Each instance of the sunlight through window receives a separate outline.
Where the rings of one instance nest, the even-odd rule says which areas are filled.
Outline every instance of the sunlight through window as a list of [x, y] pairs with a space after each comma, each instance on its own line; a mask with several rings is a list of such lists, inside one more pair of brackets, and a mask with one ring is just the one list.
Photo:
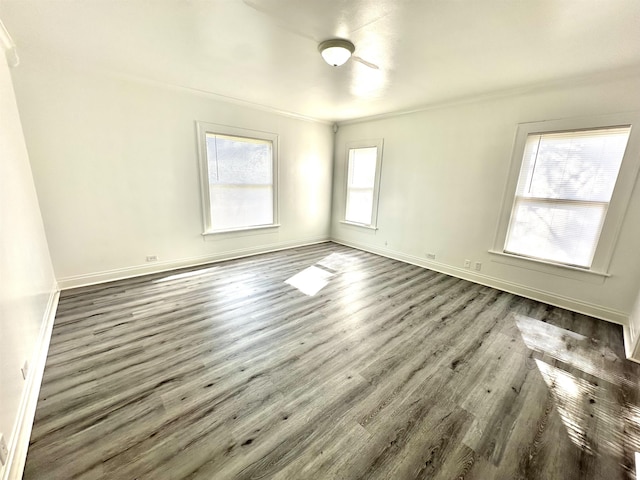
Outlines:
[[570, 439], [576, 446], [589, 453], [593, 453], [593, 447], [590, 443], [583, 426], [587, 421], [588, 414], [583, 407], [584, 397], [595, 394], [595, 387], [590, 383], [575, 377], [567, 372], [552, 366], [540, 360], [536, 359], [537, 366], [543, 378], [553, 395], [556, 407], [561, 419], [567, 430]]
[[531, 133], [527, 138], [510, 223], [504, 248], [505, 252], [569, 265], [590, 268], [621, 165], [631, 129], [627, 126], [561, 132]]
[[321, 260], [316, 264], [331, 270], [338, 272], [343, 270], [347, 267], [353, 264], [353, 260], [347, 256], [339, 253], [332, 253]]
[[[623, 376], [604, 368], [600, 365], [594, 363], [589, 352], [594, 348], [591, 339], [583, 335], [522, 315], [514, 315], [516, 324], [527, 347], [532, 350], [547, 354], [553, 358], [568, 364], [586, 373], [590, 374], [619, 386], [626, 385], [633, 388], [635, 387]], [[620, 360], [616, 353], [607, 348], [603, 347], [605, 361], [615, 362]]]
[[[611, 388], [626, 386], [634, 388], [629, 381], [609, 372], [601, 362], [615, 362], [620, 360], [606, 345], [600, 345], [597, 340], [523, 315], [514, 315], [515, 322], [527, 347], [543, 355], [541, 358], [534, 358], [538, 369], [552, 396], [554, 405], [572, 443], [585, 452], [591, 455], [598, 455], [605, 452], [618, 456], [625, 455], [625, 452], [640, 450], [635, 432], [640, 418], [640, 408], [627, 402], [620, 412], [613, 412], [602, 404], [611, 400]], [[602, 440], [596, 443], [588, 433], [596, 425]], [[593, 352], [594, 348], [598, 353], [595, 362]]]
[[320, 290], [326, 286], [330, 278], [333, 274], [320, 268], [314, 266], [310, 266], [285, 281], [288, 284], [296, 288], [308, 296], [315, 296]]

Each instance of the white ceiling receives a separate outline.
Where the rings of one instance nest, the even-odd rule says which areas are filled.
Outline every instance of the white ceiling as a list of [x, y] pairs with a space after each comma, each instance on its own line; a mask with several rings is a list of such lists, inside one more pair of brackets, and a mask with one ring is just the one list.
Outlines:
[[[158, 82], [200, 90], [319, 119], [343, 120], [415, 108], [458, 98], [616, 70], [640, 68], [640, 0], [215, 0], [201, 1], [157, 0], [0, 0], [0, 16], [16, 42], [19, 54], [34, 53]], [[350, 39], [356, 46], [356, 55], [381, 67], [377, 70], [352, 61], [339, 68], [327, 66], [317, 51], [318, 42], [335, 36]]]

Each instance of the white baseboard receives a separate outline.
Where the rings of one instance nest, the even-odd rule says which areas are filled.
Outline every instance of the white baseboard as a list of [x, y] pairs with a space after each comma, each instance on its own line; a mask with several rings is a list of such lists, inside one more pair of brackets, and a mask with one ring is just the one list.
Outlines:
[[628, 313], [556, 294], [548, 291], [541, 290], [479, 273], [466, 269], [456, 267], [388, 249], [366, 244], [355, 243], [333, 238], [333, 242], [415, 265], [483, 285], [562, 308], [625, 326], [628, 324]]
[[34, 352], [30, 361], [30, 370], [27, 376], [26, 383], [20, 402], [17, 416], [11, 438], [8, 459], [3, 472], [2, 480], [20, 480], [23, 474], [30, 437], [49, 346], [60, 293], [55, 284], [52, 289], [44, 315]]
[[321, 236], [290, 242], [280, 242], [248, 248], [233, 250], [202, 256], [185, 258], [111, 270], [80, 275], [58, 278], [58, 285], [61, 290], [86, 286], [151, 274], [164, 272], [178, 269], [234, 259], [308, 245], [326, 242], [330, 240], [328, 236]]

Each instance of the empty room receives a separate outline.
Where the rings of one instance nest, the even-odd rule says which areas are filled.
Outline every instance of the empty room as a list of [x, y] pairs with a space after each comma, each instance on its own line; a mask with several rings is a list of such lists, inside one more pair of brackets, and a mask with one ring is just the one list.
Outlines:
[[151, 479], [394, 479], [636, 479], [640, 473], [640, 4], [637, 0], [126, 0], [0, 0], [0, 480]]

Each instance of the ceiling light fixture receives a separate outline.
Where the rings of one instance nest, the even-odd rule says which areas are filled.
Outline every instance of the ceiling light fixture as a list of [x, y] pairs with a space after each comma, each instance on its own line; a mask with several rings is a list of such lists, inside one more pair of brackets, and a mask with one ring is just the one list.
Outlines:
[[355, 50], [355, 47], [353, 43], [347, 40], [341, 39], [330, 39], [320, 43], [318, 49], [325, 61], [332, 66], [340, 66], [347, 62]]

